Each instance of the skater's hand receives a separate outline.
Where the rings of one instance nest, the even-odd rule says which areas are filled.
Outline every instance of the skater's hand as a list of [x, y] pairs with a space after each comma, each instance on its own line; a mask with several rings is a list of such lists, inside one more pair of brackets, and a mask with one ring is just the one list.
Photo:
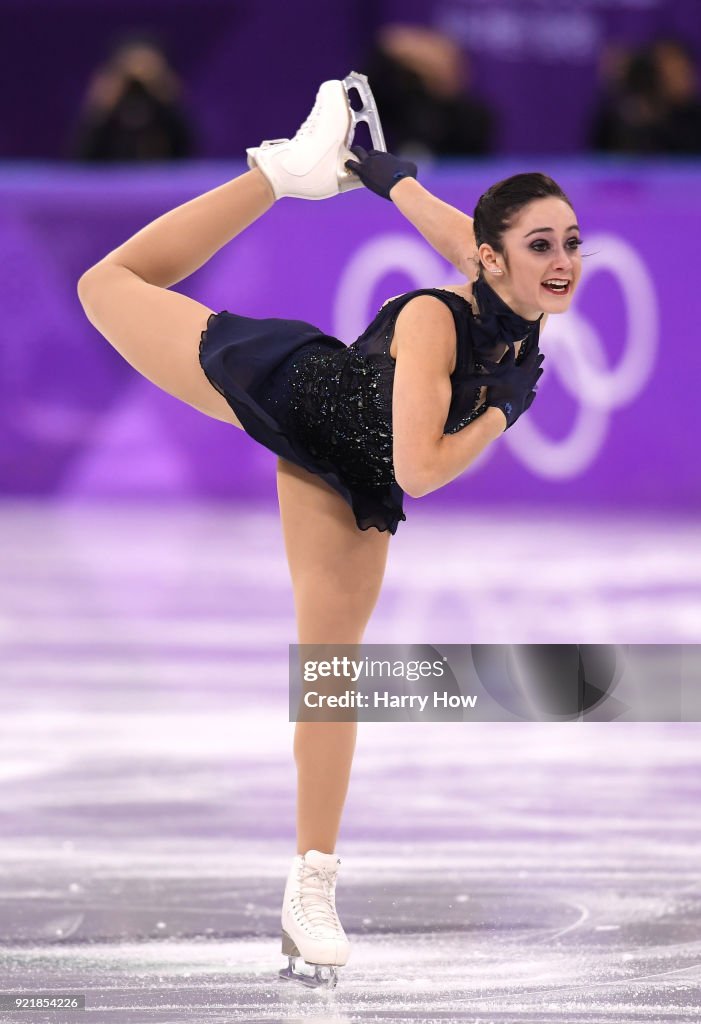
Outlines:
[[537, 382], [543, 372], [541, 365], [545, 358], [536, 345], [526, 356], [520, 364], [516, 364], [514, 345], [509, 345], [506, 353], [500, 362], [482, 361], [486, 373], [475, 378], [477, 385], [487, 387], [486, 400], [487, 406], [500, 408], [507, 421], [505, 429], [509, 428], [528, 409], [535, 399]]
[[352, 146], [351, 151], [358, 159], [345, 161], [345, 167], [357, 175], [365, 186], [377, 194], [390, 200], [390, 191], [396, 183], [406, 177], [417, 178], [417, 166], [410, 161], [400, 159], [387, 152], [372, 149], [368, 152], [362, 146]]

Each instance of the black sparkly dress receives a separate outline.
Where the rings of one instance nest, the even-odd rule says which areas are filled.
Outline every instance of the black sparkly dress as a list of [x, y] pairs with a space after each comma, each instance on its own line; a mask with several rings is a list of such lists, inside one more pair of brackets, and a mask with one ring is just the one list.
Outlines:
[[457, 433], [486, 410], [473, 376], [481, 370], [480, 358], [500, 359], [507, 346], [525, 338], [517, 362], [539, 338], [539, 320], [528, 321], [514, 313], [482, 279], [472, 286], [480, 313], [475, 316], [469, 303], [456, 293], [441, 289], [421, 289], [402, 294], [384, 305], [362, 335], [349, 346], [308, 323], [294, 320], [249, 318], [223, 311], [210, 316], [199, 347], [200, 364], [209, 381], [225, 398], [248, 434], [271, 451], [321, 477], [351, 505], [359, 529], [374, 528], [394, 534], [403, 519], [403, 493], [394, 476], [392, 453], [392, 394], [395, 362], [389, 353], [396, 318], [406, 303], [417, 295], [432, 294], [446, 303], [453, 313], [457, 335], [456, 367], [451, 377], [452, 395], [444, 433]]

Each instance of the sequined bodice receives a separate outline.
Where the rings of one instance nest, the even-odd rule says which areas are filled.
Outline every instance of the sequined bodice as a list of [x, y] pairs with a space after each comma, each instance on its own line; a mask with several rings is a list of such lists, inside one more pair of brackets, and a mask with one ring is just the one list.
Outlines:
[[314, 457], [329, 461], [340, 468], [347, 482], [356, 487], [385, 487], [394, 481], [392, 454], [392, 410], [391, 405], [394, 368], [386, 360], [360, 348], [357, 342], [349, 346], [330, 350], [323, 343], [309, 343], [295, 359], [290, 385], [287, 426]]
[[538, 322], [526, 321], [514, 314], [484, 282], [478, 281], [474, 287], [481, 315], [475, 317], [468, 302], [458, 294], [442, 289], [425, 289], [403, 294], [385, 304], [361, 336], [349, 346], [329, 344], [330, 339], [309, 342], [295, 355], [289, 370], [289, 398], [285, 426], [305, 447], [313, 457], [335, 464], [350, 484], [372, 490], [395, 482], [392, 453], [392, 398], [395, 363], [389, 352], [397, 316], [408, 300], [419, 294], [438, 294], [454, 312], [457, 335], [456, 367], [451, 377], [452, 397], [443, 433], [457, 433], [486, 410], [480, 388], [474, 386], [474, 376], [481, 371], [480, 358], [498, 359], [507, 345], [526, 337], [519, 353], [519, 362], [538, 333]]

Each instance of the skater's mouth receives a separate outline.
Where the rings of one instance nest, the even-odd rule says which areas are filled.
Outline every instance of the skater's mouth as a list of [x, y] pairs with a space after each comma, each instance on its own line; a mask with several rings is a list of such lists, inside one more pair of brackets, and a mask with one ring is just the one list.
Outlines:
[[542, 286], [552, 294], [557, 295], [565, 295], [569, 294], [572, 282], [567, 279], [557, 279], [550, 279], [542, 283]]

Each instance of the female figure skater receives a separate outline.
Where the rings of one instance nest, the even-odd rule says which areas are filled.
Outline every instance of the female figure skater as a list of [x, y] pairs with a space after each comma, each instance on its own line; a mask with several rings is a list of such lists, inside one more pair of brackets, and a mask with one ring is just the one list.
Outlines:
[[[517, 175], [492, 186], [478, 201], [474, 220], [429, 194], [416, 180], [416, 167], [385, 152], [347, 149], [354, 119], [346, 96], [349, 80], [323, 83], [311, 114], [292, 140], [277, 140], [248, 151], [250, 171], [158, 217], [82, 275], [77, 290], [89, 320], [134, 368], [159, 387], [207, 415], [243, 429], [278, 455], [277, 487], [285, 547], [292, 578], [299, 644], [359, 644], [380, 591], [391, 537], [403, 519], [402, 492], [421, 497], [454, 479], [531, 405], [542, 369], [537, 339], [548, 314], [565, 312], [581, 275], [580, 235], [571, 203], [553, 180], [539, 173]], [[255, 319], [213, 310], [169, 288], [191, 274], [282, 197], [325, 198], [362, 185], [391, 201], [428, 242], [467, 278], [463, 285], [415, 290], [389, 300], [357, 341], [348, 346], [302, 321]], [[282, 911], [283, 951], [291, 960], [283, 975], [312, 984], [336, 984], [336, 966], [346, 964], [350, 946], [335, 910], [334, 893], [339, 862], [335, 849], [355, 744], [355, 721], [301, 722], [296, 727], [294, 750], [298, 776], [297, 849], [287, 880]]]

